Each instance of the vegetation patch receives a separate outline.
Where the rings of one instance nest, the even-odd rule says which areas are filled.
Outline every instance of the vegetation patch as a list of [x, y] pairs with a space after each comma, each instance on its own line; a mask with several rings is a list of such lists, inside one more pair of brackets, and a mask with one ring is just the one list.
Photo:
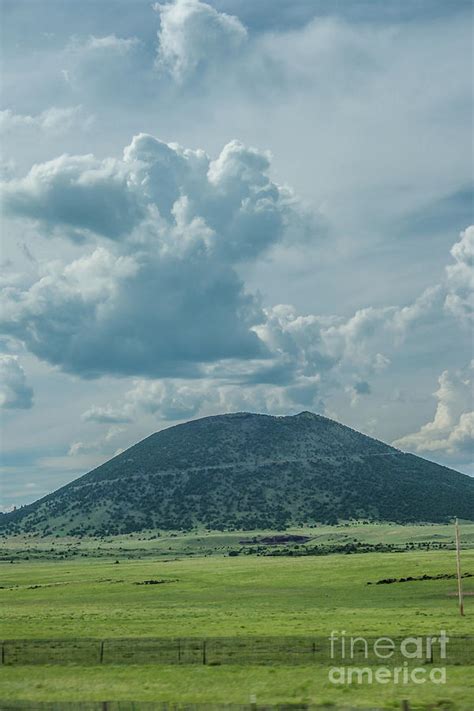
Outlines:
[[238, 542], [243, 545], [253, 544], [276, 545], [288, 543], [305, 543], [311, 540], [310, 536], [291, 534], [275, 534], [277, 535], [255, 537], [248, 539], [243, 539]]
[[151, 579], [149, 580], [140, 581], [138, 582], [134, 582], [135, 585], [158, 585], [176, 582], [178, 582], [177, 579]]
[[[388, 578], [379, 580], [374, 584], [378, 585], [419, 581], [436, 580], [447, 580], [456, 579], [457, 575], [453, 573], [441, 573], [443, 574], [431, 575], [426, 574], [419, 576], [411, 576], [399, 578]], [[461, 577], [466, 578], [474, 577], [472, 573], [468, 572], [464, 572]], [[367, 585], [372, 585], [372, 582], [368, 582]]]

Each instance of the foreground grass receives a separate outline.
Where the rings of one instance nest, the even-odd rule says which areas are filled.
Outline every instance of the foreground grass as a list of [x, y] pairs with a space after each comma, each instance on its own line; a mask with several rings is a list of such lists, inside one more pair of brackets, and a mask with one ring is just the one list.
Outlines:
[[400, 709], [402, 699], [409, 699], [412, 709], [454, 708], [458, 711], [471, 711], [474, 694], [472, 671], [464, 667], [449, 668], [446, 686], [437, 686], [432, 684], [400, 686], [392, 685], [334, 686], [328, 680], [327, 669], [320, 667], [175, 667], [138, 666], [134, 667], [31, 667], [4, 668], [0, 674], [3, 701], [18, 699], [29, 701], [94, 701], [119, 700], [164, 702], [171, 703], [248, 704], [253, 697], [259, 705], [294, 703], [347, 705], [372, 708], [376, 705], [388, 709]]
[[[345, 630], [348, 635], [408, 636], [439, 633], [442, 628], [450, 635], [467, 635], [473, 632], [474, 597], [466, 597], [466, 618], [458, 616], [454, 580], [427, 580], [385, 585], [366, 585], [381, 579], [452, 573], [455, 569], [454, 553], [450, 549], [397, 553], [268, 558], [251, 556], [194, 556], [168, 561], [159, 555], [140, 559], [121, 559], [119, 565], [110, 559], [34, 560], [0, 564], [0, 622], [2, 638], [95, 638], [184, 636], [299, 635], [329, 636], [332, 630]], [[220, 667], [188, 666], [5, 666], [0, 669], [1, 699], [34, 701], [115, 700], [159, 701], [174, 703], [248, 703], [252, 695], [261, 703], [327, 703], [400, 708], [401, 699], [408, 698], [415, 708], [426, 708], [445, 699], [455, 705], [450, 708], [472, 710], [474, 675], [472, 667], [448, 667], [447, 684], [334, 686], [328, 680], [328, 666], [224, 666]], [[463, 551], [463, 569], [474, 573], [474, 549]], [[135, 585], [151, 578], [170, 581], [160, 585]], [[474, 592], [474, 578], [465, 579], [465, 592]], [[411, 531], [411, 535], [427, 535], [422, 531]]]

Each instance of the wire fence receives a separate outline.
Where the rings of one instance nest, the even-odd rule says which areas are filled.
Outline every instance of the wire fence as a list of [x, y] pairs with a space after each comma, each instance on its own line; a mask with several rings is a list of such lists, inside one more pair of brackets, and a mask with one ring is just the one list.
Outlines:
[[103, 664], [126, 665], [254, 665], [359, 665], [368, 666], [386, 664], [393, 665], [407, 663], [420, 664], [474, 666], [474, 636], [449, 637], [445, 646], [445, 654], [435, 635], [430, 645], [426, 643], [427, 637], [391, 638], [387, 649], [387, 638], [366, 638], [332, 639], [325, 637], [249, 637], [181, 638], [33, 639], [4, 640], [0, 642], [0, 663], [6, 666], [31, 665], [40, 664], [93, 666]]

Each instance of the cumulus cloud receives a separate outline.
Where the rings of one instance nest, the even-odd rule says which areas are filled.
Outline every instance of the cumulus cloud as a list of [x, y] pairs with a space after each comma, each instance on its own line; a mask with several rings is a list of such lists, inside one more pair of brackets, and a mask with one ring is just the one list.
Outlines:
[[0, 354], [0, 407], [7, 409], [28, 409], [32, 407], [33, 403], [33, 390], [27, 383], [26, 376], [17, 356], [5, 354]]
[[32, 128], [47, 132], [48, 131], [61, 132], [76, 128], [88, 129], [92, 124], [95, 117], [85, 114], [81, 106], [67, 107], [55, 107], [53, 106], [38, 114], [34, 115], [22, 114], [16, 113], [10, 109], [0, 110], [0, 131], [7, 133], [16, 129], [27, 128]]
[[467, 369], [453, 372], [444, 371], [439, 378], [438, 382], [439, 386], [434, 395], [437, 401], [436, 411], [432, 421], [425, 424], [416, 432], [405, 436], [394, 442], [394, 446], [420, 453], [438, 453], [456, 458], [459, 461], [471, 461], [474, 444], [473, 382], [472, 375], [474, 360]]
[[290, 305], [279, 305], [265, 310], [266, 318], [263, 324], [256, 326], [255, 330], [271, 352], [284, 359], [288, 365], [303, 375], [325, 372], [353, 374], [358, 373], [362, 376], [369, 376], [382, 371], [390, 365], [391, 359], [383, 350], [393, 350], [399, 343], [402, 336], [406, 337], [414, 325], [433, 313], [435, 300], [424, 295], [406, 307], [369, 307], [358, 310], [350, 317], [312, 315], [301, 315]]
[[234, 56], [247, 40], [247, 31], [238, 18], [218, 11], [211, 6], [198, 0], [175, 0], [170, 3], [155, 3], [154, 8], [160, 16], [160, 29], [158, 33], [158, 46], [156, 66], [170, 73], [176, 80], [181, 81], [191, 78], [197, 73], [215, 67], [222, 69], [222, 63]]
[[[35, 220], [44, 234], [81, 234], [96, 246], [68, 264], [58, 261], [38, 263], [38, 275], [28, 283], [12, 283], [5, 288], [4, 329], [40, 358], [82, 377], [97, 377], [105, 374], [138, 376], [151, 379], [204, 377], [222, 380], [220, 387], [245, 386], [247, 393], [261, 385], [260, 403], [281, 397], [286, 404], [320, 402], [332, 387], [347, 391], [355, 403], [366, 393], [356, 389], [390, 366], [392, 353], [414, 329], [431, 321], [441, 310], [446, 291], [440, 285], [427, 289], [408, 306], [366, 307], [347, 317], [302, 314], [288, 304], [262, 308], [259, 297], [246, 291], [240, 265], [254, 260], [297, 230], [306, 217], [293, 193], [270, 179], [270, 155], [236, 141], [229, 142], [214, 160], [203, 151], [186, 149], [140, 133], [124, 150], [122, 158], [99, 160], [92, 155], [62, 157], [33, 167], [26, 178], [4, 182], [4, 203], [10, 214]], [[202, 407], [204, 395], [198, 389], [176, 384], [172, 392], [159, 383], [149, 389], [148, 401], [144, 394], [129, 395], [125, 412], [110, 407], [90, 409], [83, 419], [98, 422], [127, 422], [136, 409], [161, 412], [164, 417], [193, 416]], [[466, 246], [452, 249], [458, 264], [464, 265]], [[234, 400], [238, 394], [229, 389], [226, 396]]]
[[269, 178], [270, 156], [235, 140], [226, 145], [214, 161], [203, 150], [191, 151], [174, 144], [166, 144], [146, 134], [140, 134], [125, 148], [122, 160], [108, 159], [99, 161], [93, 155], [73, 156], [65, 155], [45, 163], [35, 165], [25, 178], [2, 183], [4, 209], [11, 215], [37, 220], [49, 233], [56, 229], [84, 230], [112, 239], [134, 236], [132, 231], [147, 219], [161, 239], [174, 238], [171, 247], [176, 250], [184, 239], [196, 237], [212, 246], [213, 251], [233, 260], [240, 260], [253, 257], [281, 238], [285, 229], [300, 224], [297, 213], [299, 208], [291, 191], [276, 184]]
[[446, 310], [467, 325], [472, 325], [474, 321], [474, 304], [473, 300], [474, 286], [474, 226], [471, 225], [460, 234], [461, 239], [455, 243], [450, 251], [455, 263], [447, 266], [446, 271], [447, 293], [445, 303]]
[[221, 359], [265, 356], [266, 349], [252, 328], [264, 319], [257, 297], [247, 293], [235, 267], [240, 262], [253, 259], [283, 238], [301, 218], [294, 195], [269, 179], [269, 156], [233, 140], [214, 161], [202, 151], [190, 151], [141, 133], [124, 151], [123, 159], [99, 161], [93, 156], [65, 156], [33, 167], [24, 179], [11, 181], [3, 185], [5, 209], [11, 214], [36, 220], [45, 233], [81, 232], [96, 240], [108, 238], [108, 242], [68, 264], [53, 262], [39, 265], [38, 279], [26, 289], [12, 285], [4, 290], [7, 307], [2, 321], [7, 332], [20, 338], [36, 356], [90, 378], [105, 373], [157, 376], [178, 372], [196, 372], [197, 364]]

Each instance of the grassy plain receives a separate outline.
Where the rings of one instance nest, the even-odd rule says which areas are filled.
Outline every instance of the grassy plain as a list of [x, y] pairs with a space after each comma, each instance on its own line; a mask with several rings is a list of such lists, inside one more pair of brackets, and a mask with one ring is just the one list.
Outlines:
[[[473, 634], [474, 596], [466, 596], [466, 617], [459, 617], [455, 598], [456, 582], [452, 579], [422, 580], [384, 585], [366, 585], [384, 578], [419, 577], [455, 572], [454, 550], [424, 549], [403, 552], [291, 557], [227, 556], [247, 534], [216, 534], [144, 540], [137, 536], [105, 541], [31, 541], [29, 561], [11, 552], [25, 550], [25, 541], [4, 540], [4, 560], [0, 564], [0, 626], [2, 639], [182, 637], [225, 637], [292, 635], [327, 637], [333, 629], [351, 635], [413, 636], [438, 633], [442, 628], [451, 636]], [[448, 667], [448, 684], [333, 686], [328, 680], [328, 666], [167, 666], [145, 665], [62, 666], [58, 665], [4, 666], [0, 669], [1, 699], [36, 701], [113, 700], [160, 701], [172, 703], [247, 703], [254, 694], [259, 704], [329, 702], [400, 709], [401, 699], [408, 698], [416, 709], [450, 700], [446, 708], [473, 709], [474, 667]], [[369, 537], [374, 542], [390, 538], [398, 544], [452, 541], [451, 527], [362, 526], [349, 528], [350, 537]], [[474, 525], [463, 526], [463, 568], [474, 573]], [[311, 534], [332, 543], [334, 536], [348, 535], [346, 528], [312, 529]], [[69, 545], [79, 548], [78, 553], [61, 560], [49, 549]], [[474, 578], [464, 579], [465, 592], [474, 593]], [[137, 585], [151, 579], [170, 581], [160, 585]]]
[[[145, 532], [104, 538], [44, 537], [21, 535], [0, 539], [0, 560], [57, 559], [61, 557], [129, 558], [133, 559], [162, 557], [220, 555], [243, 548], [241, 540], [271, 535], [276, 532], [262, 530], [257, 532], [253, 531], [212, 532], [204, 531], [196, 533]], [[400, 525], [387, 523], [375, 523], [367, 524], [355, 522], [346, 525], [332, 526], [320, 525], [313, 527], [287, 529], [284, 533], [306, 536], [311, 539], [306, 545], [311, 546], [315, 544], [324, 547], [341, 544], [356, 540], [360, 542], [375, 545], [381, 543], [403, 548], [407, 545], [418, 547], [433, 546], [454, 547], [454, 530], [451, 524]], [[464, 522], [462, 526], [463, 548], [474, 548], [474, 522]]]

